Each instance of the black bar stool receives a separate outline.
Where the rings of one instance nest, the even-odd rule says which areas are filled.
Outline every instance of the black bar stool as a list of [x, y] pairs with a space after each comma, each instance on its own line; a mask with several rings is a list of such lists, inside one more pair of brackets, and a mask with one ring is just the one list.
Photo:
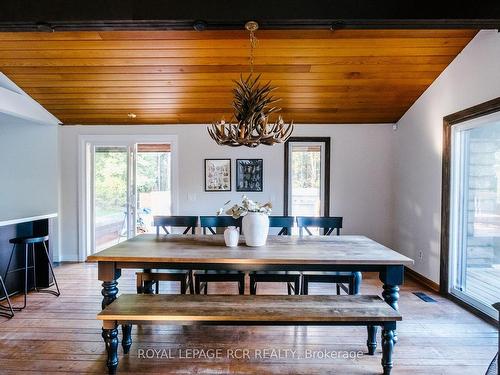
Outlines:
[[5, 295], [6, 300], [9, 306], [5, 306], [0, 304], [0, 309], [3, 310], [7, 310], [7, 312], [3, 311], [0, 311], [0, 316], [5, 316], [10, 319], [14, 316], [13, 306], [12, 305], [10, 300], [9, 295], [6, 289], [2, 276], [0, 276], [0, 283], [2, 290]]
[[[14, 252], [16, 249], [16, 245], [24, 245], [25, 251], [25, 255], [24, 274], [25, 278], [24, 283], [24, 303], [22, 307], [13, 306], [13, 310], [23, 310], [26, 306], [28, 287], [28, 270], [29, 268], [33, 269], [34, 288], [36, 292], [43, 292], [52, 294], [56, 296], [61, 295], [53, 269], [52, 263], [49, 256], [46, 243], [49, 239], [49, 236], [30, 237], [21, 237], [10, 239], [9, 242], [13, 244], [12, 251], [5, 274], [4, 279], [7, 280], [8, 274], [14, 271], [9, 271], [9, 270]], [[48, 262], [49, 268], [53, 278], [57, 290], [39, 289], [36, 283], [36, 268], [35, 245], [38, 244], [43, 244], [44, 252]], [[32, 266], [28, 266], [28, 257], [29, 245], [31, 245], [33, 264]]]

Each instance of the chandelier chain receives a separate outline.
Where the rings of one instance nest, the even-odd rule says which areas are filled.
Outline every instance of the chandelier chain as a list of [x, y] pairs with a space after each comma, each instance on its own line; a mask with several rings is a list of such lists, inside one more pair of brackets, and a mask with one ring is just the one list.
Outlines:
[[254, 49], [256, 48], [258, 40], [255, 35], [255, 33], [253, 29], [252, 29], [249, 31], [250, 35], [250, 59], [249, 57], [250, 63], [250, 71], [252, 75], [254, 72]]

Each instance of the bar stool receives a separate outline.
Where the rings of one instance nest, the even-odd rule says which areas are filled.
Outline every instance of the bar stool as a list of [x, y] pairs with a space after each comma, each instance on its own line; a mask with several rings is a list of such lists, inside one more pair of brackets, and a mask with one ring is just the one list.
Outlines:
[[0, 283], [2, 290], [5, 295], [6, 300], [8, 304], [8, 306], [4, 306], [0, 304], [0, 310], [7, 310], [7, 312], [3, 311], [0, 311], [0, 316], [5, 316], [10, 319], [14, 316], [13, 306], [12, 305], [7, 291], [3, 280], [2, 276], [0, 276]]
[[[13, 306], [13, 310], [23, 310], [26, 306], [28, 287], [28, 269], [33, 269], [34, 288], [36, 292], [43, 292], [52, 294], [56, 296], [60, 296], [60, 291], [58, 285], [53, 269], [52, 263], [49, 256], [46, 243], [49, 239], [49, 236], [43, 236], [35, 237], [30, 236], [26, 237], [21, 237], [10, 239], [9, 242], [13, 244], [13, 247], [4, 278], [6, 280], [9, 273], [14, 272], [9, 270], [13, 255], [17, 245], [24, 245], [25, 251], [25, 255], [24, 274], [25, 278], [24, 283], [24, 303], [22, 307]], [[44, 253], [48, 262], [49, 268], [55, 283], [56, 291], [52, 290], [38, 288], [36, 282], [36, 269], [35, 244], [43, 244], [44, 249]], [[29, 245], [31, 245], [33, 264], [32, 266], [28, 266], [28, 257]]]

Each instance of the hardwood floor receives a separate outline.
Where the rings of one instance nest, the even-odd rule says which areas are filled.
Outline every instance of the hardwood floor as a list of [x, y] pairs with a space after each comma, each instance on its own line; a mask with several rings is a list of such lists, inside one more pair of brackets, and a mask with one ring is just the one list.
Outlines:
[[[125, 358], [120, 351], [119, 373], [142, 374], [375, 374], [381, 373], [380, 337], [376, 355], [372, 357], [365, 355], [358, 359], [293, 359], [290, 353], [287, 358], [264, 358], [264, 349], [291, 349], [303, 354], [307, 351], [337, 351], [341, 357], [347, 352], [366, 351], [366, 329], [361, 327], [213, 327], [144, 326], [133, 330], [133, 344], [130, 354]], [[55, 269], [62, 293], [59, 298], [50, 295], [31, 293], [28, 298], [28, 307], [9, 321], [0, 317], [0, 374], [56, 374], [105, 373], [105, 351], [101, 336], [101, 326], [95, 315], [100, 311], [101, 296], [96, 264], [65, 264]], [[400, 306], [404, 321], [398, 324], [399, 341], [395, 349], [393, 374], [468, 374], [475, 375], [484, 374], [497, 349], [497, 330], [462, 308], [408, 279], [401, 291]], [[185, 356], [187, 349], [219, 349], [224, 353], [220, 359], [187, 359], [177, 357], [179, 348]], [[135, 289], [134, 272], [124, 269], [119, 285], [120, 291], [133, 293]], [[381, 292], [380, 284], [374, 275], [366, 274], [361, 293], [373, 294]], [[249, 349], [250, 359], [231, 359], [226, 356], [227, 350]], [[236, 285], [210, 285], [209, 293], [236, 293]], [[286, 286], [260, 285], [258, 293], [286, 293]], [[438, 303], [426, 303], [411, 293], [415, 291], [423, 291], [436, 299]], [[310, 287], [310, 293], [329, 293], [332, 285], [316, 285]], [[140, 353], [146, 354], [148, 349], [160, 350], [159, 358], [139, 358]], [[164, 283], [162, 292], [178, 292], [177, 288]], [[161, 358], [170, 349], [176, 358]], [[263, 359], [255, 357], [256, 350], [261, 350]], [[20, 298], [14, 298], [14, 302], [20, 303]]]

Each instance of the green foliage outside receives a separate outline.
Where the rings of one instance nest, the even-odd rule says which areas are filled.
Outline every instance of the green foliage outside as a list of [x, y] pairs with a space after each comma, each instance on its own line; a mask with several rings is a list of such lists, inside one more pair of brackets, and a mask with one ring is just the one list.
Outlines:
[[[123, 149], [105, 147], [107, 148], [97, 148], [95, 153], [94, 162], [95, 207], [97, 216], [103, 216], [115, 214], [121, 214], [125, 209], [127, 201], [127, 152]], [[161, 191], [166, 191], [170, 190], [170, 177], [169, 173], [170, 157], [170, 153], [164, 152], [142, 152], [137, 154], [137, 189], [138, 193], [142, 192]]]
[[321, 156], [320, 152], [312, 152], [292, 151], [292, 178], [293, 188], [314, 188], [319, 189], [321, 181]]

